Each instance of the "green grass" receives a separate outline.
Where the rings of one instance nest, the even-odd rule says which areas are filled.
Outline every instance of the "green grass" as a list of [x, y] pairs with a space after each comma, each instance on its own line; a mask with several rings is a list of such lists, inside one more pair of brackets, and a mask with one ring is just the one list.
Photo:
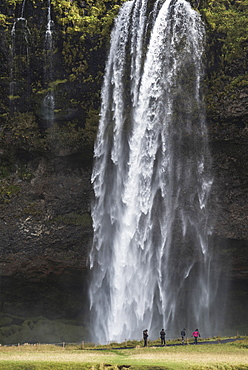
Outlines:
[[135, 348], [111, 348], [111, 346], [105, 346], [103, 350], [96, 346], [95, 349], [81, 349], [81, 346], [71, 345], [67, 345], [65, 348], [53, 345], [28, 345], [7, 347], [5, 346], [0, 347], [0, 369], [3, 370], [128, 370], [201, 370], [248, 370], [248, 339], [243, 339], [233, 343], [223, 344], [212, 344], [158, 347], [152, 346], [145, 348], [138, 346]]

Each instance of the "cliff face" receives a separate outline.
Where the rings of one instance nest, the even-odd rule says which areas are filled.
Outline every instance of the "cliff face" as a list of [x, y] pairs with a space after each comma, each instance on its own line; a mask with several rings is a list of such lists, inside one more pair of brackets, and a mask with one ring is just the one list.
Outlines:
[[[91, 191], [90, 177], [91, 171], [90, 166], [82, 163], [83, 153], [66, 157], [56, 157], [47, 159], [43, 157], [32, 159], [22, 164], [32, 173], [32, 180], [26, 180], [18, 173], [19, 167], [8, 179], [10, 187], [15, 187], [17, 193], [10, 195], [4, 194], [0, 207], [0, 227], [1, 231], [0, 248], [1, 257], [0, 268], [1, 300], [1, 312], [0, 321], [3, 325], [0, 331], [0, 339], [2, 343], [33, 342], [55, 342], [89, 340], [86, 327], [88, 316], [87, 281], [88, 276], [87, 263], [87, 258], [92, 238], [92, 230], [90, 213]], [[27, 318], [30, 322], [27, 328]], [[46, 330], [42, 329], [45, 324]]]
[[207, 119], [209, 126], [210, 145], [212, 150], [214, 176], [213, 193], [213, 215], [215, 219], [215, 226], [213, 232], [214, 247], [220, 250], [221, 262], [227, 274], [228, 288], [228, 296], [226, 326], [246, 331], [247, 325], [247, 319], [248, 295], [245, 287], [247, 283], [248, 259], [248, 235], [247, 231], [248, 219], [248, 167], [247, 163], [248, 115], [247, 48], [248, 42], [245, 30], [247, 26], [247, 15], [248, 9], [246, 1], [239, 2], [224, 2], [216, 0], [203, 5], [202, 13], [206, 22], [207, 30], [207, 45], [206, 54], [207, 58], [206, 83], [207, 88], [206, 94]]
[[[46, 3], [37, 1], [27, 1], [23, 10], [23, 1], [4, 1], [0, 5], [1, 36], [0, 40], [0, 83], [3, 94], [0, 100], [0, 231], [0, 283], [1, 289], [0, 312], [0, 343], [77, 341], [89, 339], [88, 326], [88, 300], [87, 296], [88, 274], [87, 258], [92, 240], [90, 209], [92, 198], [91, 175], [93, 152], [93, 142], [98, 121], [99, 100], [110, 29], [116, 5], [101, 1], [97, 3], [98, 13], [94, 14], [89, 2], [52, 1], [52, 50], [45, 44], [48, 16]], [[212, 238], [214, 246], [220, 253], [225, 272], [223, 277], [229, 284], [229, 307], [227, 314], [227, 325], [231, 325], [233, 331], [248, 327], [247, 316], [248, 295], [246, 287], [248, 276], [248, 156], [247, 152], [248, 136], [247, 38], [236, 35], [236, 41], [231, 39], [232, 24], [228, 24], [229, 20], [246, 14], [244, 9], [237, 8], [239, 3], [227, 6], [217, 0], [210, 3], [203, 1], [196, 4], [203, 15], [207, 28], [206, 69], [206, 102], [210, 144], [213, 161], [213, 175], [212, 216], [215, 220]], [[224, 13], [227, 29], [221, 24]], [[17, 18], [26, 18], [18, 23]]]
[[209, 126], [209, 135], [213, 158], [214, 182], [214, 192], [216, 219], [214, 235], [217, 245], [224, 245], [225, 251], [232, 266], [232, 275], [236, 277], [247, 277], [247, 253], [246, 255], [248, 236], [247, 230], [248, 220], [248, 206], [247, 202], [248, 186], [247, 146], [248, 134], [248, 92], [247, 69], [248, 42], [245, 30], [247, 26], [247, 14], [248, 10], [246, 1], [231, 3], [216, 0], [202, 4], [202, 13], [206, 23], [207, 34], [206, 63], [206, 97], [207, 119]]

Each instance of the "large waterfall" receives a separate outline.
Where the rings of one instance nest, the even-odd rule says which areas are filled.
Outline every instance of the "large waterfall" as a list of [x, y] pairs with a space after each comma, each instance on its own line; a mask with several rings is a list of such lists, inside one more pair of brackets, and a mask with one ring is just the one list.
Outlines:
[[215, 318], [210, 312], [215, 306], [215, 297], [218, 284], [217, 268], [213, 268], [213, 255], [208, 240], [211, 233], [208, 210], [209, 196], [213, 180], [210, 172], [211, 162], [208, 147], [204, 107], [201, 89], [201, 82], [203, 77], [204, 27], [199, 14], [184, 0], [157, 1], [153, 7], [148, 0], [134, 0], [125, 2], [118, 15], [111, 37], [111, 43], [102, 92], [102, 103], [98, 135], [95, 145], [95, 162], [92, 177], [95, 199], [92, 211], [94, 234], [94, 240], [90, 258], [91, 275], [90, 295], [93, 338], [100, 342], [142, 338], [142, 331], [147, 328], [152, 338], [157, 338], [161, 328], [165, 328], [168, 337], [178, 336], [183, 327], [192, 332], [197, 326], [206, 335], [213, 334], [213, 327], [217, 330]]

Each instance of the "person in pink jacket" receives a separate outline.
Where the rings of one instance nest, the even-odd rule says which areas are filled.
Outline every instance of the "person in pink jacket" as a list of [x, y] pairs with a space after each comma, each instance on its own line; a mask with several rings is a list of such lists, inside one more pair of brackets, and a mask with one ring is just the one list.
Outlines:
[[197, 340], [199, 336], [200, 338], [200, 334], [197, 328], [192, 334], [192, 335], [194, 338], [194, 344], [197, 344]]

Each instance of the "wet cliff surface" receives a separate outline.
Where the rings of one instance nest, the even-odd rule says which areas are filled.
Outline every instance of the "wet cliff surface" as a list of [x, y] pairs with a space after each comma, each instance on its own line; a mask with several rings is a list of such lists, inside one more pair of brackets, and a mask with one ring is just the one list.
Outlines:
[[[28, 42], [28, 67], [24, 62], [27, 49], [16, 51], [15, 57], [9, 52], [14, 43], [11, 37], [14, 23], [21, 14], [23, 2], [3, 1], [0, 8], [1, 16], [0, 66], [1, 76], [0, 83], [3, 94], [0, 100], [1, 173], [0, 202], [0, 293], [0, 343], [81, 341], [90, 339], [87, 289], [89, 274], [87, 259], [92, 239], [92, 225], [90, 211], [92, 198], [91, 173], [93, 158], [93, 142], [98, 120], [100, 90], [108, 45], [109, 31], [103, 34], [102, 27], [95, 26], [93, 34], [87, 33], [74, 17], [93, 16], [86, 2], [72, 2], [74, 7], [59, 0], [51, 12], [55, 23], [52, 76], [48, 82], [44, 77], [44, 38], [47, 21], [47, 4], [34, 1], [27, 1], [25, 13], [29, 30], [21, 28], [19, 41], [27, 31], [30, 38]], [[231, 327], [232, 332], [245, 330], [248, 326], [247, 318], [248, 296], [247, 290], [248, 270], [248, 130], [247, 122], [248, 112], [247, 53], [247, 40], [243, 40], [242, 52], [225, 49], [225, 56], [223, 60], [223, 47], [227, 44], [228, 34], [216, 28], [217, 20], [213, 20], [214, 9], [202, 1], [201, 8], [207, 23], [208, 37], [207, 41], [206, 102], [210, 144], [213, 162], [213, 173], [212, 216], [215, 220], [212, 238], [214, 248], [219, 250], [224, 271], [222, 278], [228, 283], [229, 298], [227, 310], [227, 327]], [[52, 91], [55, 102], [51, 116], [51, 106], [44, 104], [44, 98]], [[105, 4], [105, 9], [97, 19], [103, 19], [111, 6], [100, 1], [98, 5]], [[16, 88], [11, 90], [13, 80]]]
[[[30, 182], [19, 177], [18, 171], [11, 176], [11, 184], [18, 189], [18, 193], [9, 198], [5, 195], [1, 207], [0, 227], [1, 231], [0, 251], [1, 255], [0, 269], [2, 328], [1, 342], [48, 342], [78, 341], [89, 338], [85, 327], [88, 319], [87, 279], [88, 279], [87, 257], [92, 237], [92, 230], [90, 212], [91, 192], [90, 175], [91, 171], [89, 166], [85, 166], [82, 160], [82, 152], [77, 155], [45, 159], [39, 158], [29, 161], [28, 166], [33, 178]], [[26, 319], [30, 321], [28, 330]]]

